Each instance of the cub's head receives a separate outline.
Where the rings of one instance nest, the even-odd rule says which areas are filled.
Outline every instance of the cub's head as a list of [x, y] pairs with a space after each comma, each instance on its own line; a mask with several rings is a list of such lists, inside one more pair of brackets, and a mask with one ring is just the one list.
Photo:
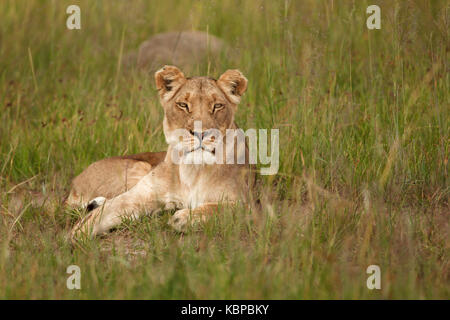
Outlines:
[[180, 69], [173, 66], [165, 66], [155, 73], [155, 79], [161, 103], [164, 109], [164, 119], [163, 126], [167, 143], [181, 152], [183, 157], [191, 158], [195, 155], [201, 155], [207, 163], [215, 156], [218, 136], [225, 137], [227, 129], [234, 128], [234, 115], [241, 98], [247, 87], [247, 80], [239, 70], [229, 70], [220, 76], [218, 80], [206, 77], [198, 77], [186, 78]]

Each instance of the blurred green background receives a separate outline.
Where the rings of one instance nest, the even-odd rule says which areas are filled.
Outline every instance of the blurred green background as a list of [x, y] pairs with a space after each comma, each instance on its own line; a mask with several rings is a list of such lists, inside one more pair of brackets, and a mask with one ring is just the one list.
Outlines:
[[[0, 1], [0, 298], [233, 298], [240, 299], [379, 298], [449, 298], [449, 193], [448, 170], [449, 144], [449, 1], [184, 1], [7, 1]], [[65, 237], [74, 219], [73, 213], [59, 205], [59, 200], [67, 193], [71, 179], [94, 161], [110, 156], [166, 149], [161, 127], [162, 115], [151, 73], [126, 69], [119, 60], [155, 33], [199, 29], [224, 39], [234, 53], [192, 65], [185, 74], [218, 76], [228, 68], [239, 68], [250, 82], [237, 114], [237, 123], [243, 128], [280, 128], [280, 171], [276, 176], [261, 177], [263, 213], [258, 217], [238, 207], [209, 222], [202, 231], [180, 236], [166, 225], [168, 214], [128, 222], [108, 237], [92, 240], [85, 248], [72, 250]], [[65, 269], [72, 263], [82, 267], [82, 290], [67, 290]], [[382, 290], [367, 290], [365, 269], [372, 264], [381, 265]], [[66, 8], [73, 3], [81, 7], [81, 30], [66, 29]], [[366, 29], [366, 8], [373, 3], [381, 7], [381, 30]], [[33, 195], [47, 200], [40, 206], [32, 205]]]

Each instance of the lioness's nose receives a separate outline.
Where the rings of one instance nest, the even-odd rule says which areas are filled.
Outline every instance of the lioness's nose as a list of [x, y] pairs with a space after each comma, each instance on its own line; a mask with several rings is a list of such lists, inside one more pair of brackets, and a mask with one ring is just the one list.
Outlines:
[[200, 140], [202, 140], [204, 136], [204, 132], [198, 132], [194, 131], [193, 134], [195, 137], [196, 137]]
[[208, 130], [200, 132], [196, 131], [189, 130], [191, 131], [189, 132], [200, 140], [202, 140], [210, 134], [210, 131]]

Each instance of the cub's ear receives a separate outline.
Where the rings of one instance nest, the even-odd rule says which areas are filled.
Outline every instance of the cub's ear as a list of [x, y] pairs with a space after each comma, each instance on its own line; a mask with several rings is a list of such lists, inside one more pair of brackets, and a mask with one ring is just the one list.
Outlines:
[[173, 66], [166, 65], [155, 73], [155, 78], [156, 86], [160, 96], [161, 100], [167, 101], [171, 99], [176, 91], [187, 81], [183, 73], [177, 67]]
[[218, 86], [223, 90], [227, 97], [232, 103], [237, 104], [239, 103], [242, 95], [246, 90], [248, 81], [242, 73], [239, 70], [236, 69], [232, 70], [228, 70], [220, 76], [220, 77], [217, 81]]

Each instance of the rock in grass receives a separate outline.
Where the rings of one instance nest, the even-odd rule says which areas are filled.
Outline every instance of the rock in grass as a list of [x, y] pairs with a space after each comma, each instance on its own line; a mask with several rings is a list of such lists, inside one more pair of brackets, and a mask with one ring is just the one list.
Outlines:
[[200, 31], [181, 31], [179, 32], [170, 32], [157, 34], [141, 44], [137, 52], [131, 52], [123, 59], [126, 67], [131, 68], [136, 67], [140, 69], [151, 71], [155, 71], [163, 65], [168, 64], [176, 65], [181, 68], [191, 68], [196, 65], [215, 59], [226, 49], [226, 45], [224, 41], [217, 37]]

